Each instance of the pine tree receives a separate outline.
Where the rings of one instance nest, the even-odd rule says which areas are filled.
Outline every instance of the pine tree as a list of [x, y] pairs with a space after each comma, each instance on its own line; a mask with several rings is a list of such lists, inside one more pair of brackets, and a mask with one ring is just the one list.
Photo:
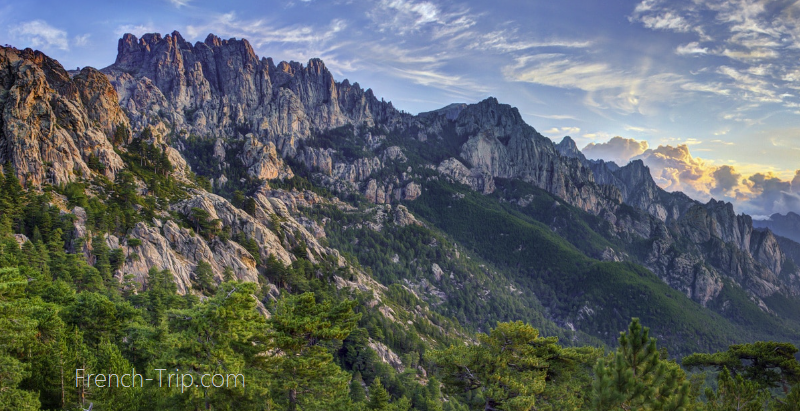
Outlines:
[[677, 364], [662, 359], [656, 345], [655, 339], [649, 337], [649, 329], [640, 325], [638, 318], [634, 318], [629, 326], [628, 333], [622, 333], [619, 339], [619, 348], [609, 359], [608, 364], [604, 358], [599, 359], [595, 367], [595, 380], [593, 386], [593, 405], [598, 411], [617, 409], [661, 410], [687, 410], [689, 395], [689, 384], [685, 379], [685, 374]]
[[706, 409], [709, 411], [726, 411], [730, 410], [745, 411], [760, 411], [764, 409], [769, 400], [769, 394], [760, 388], [758, 384], [752, 381], [745, 380], [741, 375], [732, 376], [728, 369], [724, 367], [718, 376], [718, 388], [716, 392], [707, 387], [705, 394], [707, 399]]
[[720, 370], [725, 368], [735, 375], [741, 375], [747, 380], [755, 382], [763, 389], [782, 387], [787, 391], [791, 385], [800, 383], [800, 362], [794, 357], [798, 352], [797, 348], [789, 343], [767, 341], [748, 344], [731, 345], [727, 351], [710, 354], [693, 354], [684, 358], [683, 365], [688, 368], [705, 367], [714, 367]]
[[31, 307], [31, 301], [25, 297], [26, 279], [20, 274], [18, 269], [0, 269], [0, 331], [0, 365], [0, 410], [11, 410], [18, 411], [39, 410], [40, 404], [37, 393], [24, 390], [19, 388], [20, 383], [30, 375], [30, 366], [20, 360], [25, 357], [26, 349], [36, 338], [38, 323], [27, 315]]
[[194, 272], [194, 276], [201, 291], [207, 294], [211, 294], [214, 290], [215, 286], [213, 278], [213, 271], [211, 265], [204, 260], [201, 260], [197, 265]]
[[447, 390], [452, 394], [473, 392], [484, 399], [481, 408], [487, 410], [500, 409], [514, 411], [527, 411], [532, 409], [536, 402], [536, 397], [545, 390], [545, 381], [549, 364], [548, 360], [560, 351], [556, 338], [540, 338], [538, 330], [519, 321], [511, 323], [500, 323], [488, 334], [478, 334], [479, 345], [453, 346], [445, 350], [431, 352], [428, 357], [441, 370], [440, 374]]
[[95, 257], [95, 262], [94, 266], [100, 273], [101, 277], [105, 280], [110, 280], [112, 276], [109, 249], [103, 236], [99, 235], [93, 238], [92, 243], [93, 248], [92, 253]]
[[324, 344], [345, 339], [355, 327], [360, 316], [352, 312], [355, 301], [346, 301], [335, 303], [328, 301], [317, 303], [313, 293], [307, 293], [300, 295], [283, 297], [278, 303], [273, 316], [267, 321], [271, 331], [267, 334], [269, 345], [274, 348], [271, 355], [265, 358], [260, 367], [266, 371], [273, 382], [273, 398], [291, 411], [302, 409], [347, 409], [350, 398], [347, 392], [350, 376], [333, 361], [333, 357]]
[[[265, 318], [256, 309], [256, 301], [253, 297], [257, 285], [253, 283], [222, 283], [216, 294], [205, 302], [188, 309], [169, 311], [170, 330], [174, 332], [176, 349], [162, 354], [156, 362], [163, 365], [159, 368], [173, 369], [177, 368], [193, 374], [194, 382], [201, 383], [202, 374], [231, 374], [236, 377], [222, 387], [201, 386], [183, 393], [175, 393], [170, 408], [193, 409], [231, 409], [234, 403], [236, 409], [264, 409], [255, 402], [269, 396], [263, 388], [266, 384], [256, 384], [257, 376], [245, 369], [263, 352], [260, 338], [265, 332]], [[211, 385], [207, 378], [204, 384]]]
[[382, 411], [388, 411], [390, 400], [391, 399], [389, 394], [381, 383], [380, 378], [375, 378], [369, 388], [369, 400], [367, 406], [369, 410]]
[[784, 399], [774, 399], [774, 411], [800, 411], [800, 384], [795, 385]]
[[362, 377], [360, 372], [356, 371], [353, 375], [350, 384], [350, 396], [353, 403], [357, 403], [364, 402], [367, 397]]

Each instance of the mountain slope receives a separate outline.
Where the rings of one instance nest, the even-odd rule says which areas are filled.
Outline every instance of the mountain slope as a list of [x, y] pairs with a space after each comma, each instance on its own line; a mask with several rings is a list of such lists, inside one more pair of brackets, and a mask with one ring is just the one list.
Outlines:
[[[74, 101], [76, 122], [95, 133], [76, 126], [47, 128], [55, 114], [37, 123], [33, 137], [4, 126], [2, 155], [11, 160], [18, 176], [31, 186], [82, 182], [66, 193], [66, 211], [78, 216], [88, 208], [86, 222], [76, 225], [77, 236], [92, 240], [75, 244], [91, 261], [96, 229], [92, 222], [100, 212], [78, 194], [139, 213], [112, 225], [99, 241], [138, 259], [124, 260], [116, 275], [131, 274], [138, 283], [146, 283], [151, 267], [171, 270], [182, 293], [197, 293], [195, 270], [206, 261], [218, 281], [229, 267], [237, 278], [262, 284], [267, 296], [283, 289], [301, 290], [306, 282], [293, 283], [276, 274], [271, 264], [293, 267], [307, 263], [344, 271], [325, 280], [353, 290], [372, 289], [377, 304], [397, 298], [406, 302], [381, 312], [384, 319], [419, 318], [413, 325], [430, 341], [453, 335], [430, 325], [456, 330], [444, 317], [454, 317], [471, 329], [486, 330], [497, 320], [525, 319], [551, 334], [582, 341], [612, 341], [632, 316], [640, 316], [678, 353], [721, 348], [731, 343], [763, 338], [796, 339], [798, 323], [784, 308], [798, 296], [797, 267], [790, 264], [772, 233], [753, 233], [751, 218], [734, 214], [729, 203], [700, 204], [679, 193], [668, 193], [657, 187], [641, 161], [622, 166], [587, 160], [568, 139], [557, 145], [523, 122], [518, 111], [491, 98], [475, 104], [458, 104], [415, 116], [405, 114], [349, 81], [338, 83], [319, 59], [304, 65], [257, 58], [246, 40], [222, 40], [212, 35], [192, 46], [177, 33], [122, 37], [115, 63], [102, 70], [108, 81], [91, 68], [71, 78], [53, 61], [5, 48], [10, 74], [23, 60], [42, 86], [30, 87], [15, 79], [4, 81], [4, 124], [24, 123], [26, 115], [6, 98], [23, 89], [47, 112], [46, 101]], [[63, 141], [65, 146], [98, 147], [61, 157], [27, 142]], [[424, 225], [385, 223], [387, 218], [404, 220], [401, 203]], [[140, 197], [118, 198], [120, 183]], [[96, 145], [83, 142], [100, 132]]]

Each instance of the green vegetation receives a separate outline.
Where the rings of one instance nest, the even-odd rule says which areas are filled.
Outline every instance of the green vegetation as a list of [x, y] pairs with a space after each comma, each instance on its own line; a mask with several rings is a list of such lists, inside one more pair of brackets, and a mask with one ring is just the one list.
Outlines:
[[[369, 222], [376, 218], [375, 212], [363, 211], [345, 212], [335, 207], [329, 206], [306, 211], [317, 220], [328, 219], [328, 238], [329, 244], [347, 255], [351, 255], [362, 265], [368, 268], [374, 277], [384, 284], [418, 288], [417, 293], [429, 303], [433, 310], [445, 316], [454, 318], [461, 324], [475, 330], [486, 330], [498, 322], [518, 320], [523, 320], [534, 325], [546, 335], [558, 336], [568, 341], [575, 339], [586, 342], [598, 343], [585, 335], [577, 335], [557, 326], [542, 315], [543, 308], [535, 296], [529, 296], [523, 301], [516, 290], [520, 286], [505, 277], [504, 273], [471, 252], [461, 249], [436, 229], [418, 225], [398, 226], [387, 221], [380, 231], [370, 228]], [[435, 263], [442, 272], [440, 279], [432, 270]], [[430, 292], [433, 288], [441, 292], [444, 298]]]
[[[755, 326], [736, 317], [725, 318], [706, 309], [670, 287], [646, 269], [633, 263], [600, 262], [587, 256], [584, 252], [531, 216], [532, 212], [506, 208], [492, 198], [443, 182], [428, 182], [426, 194], [406, 206], [473, 253], [497, 267], [526, 295], [535, 295], [552, 317], [568, 321], [584, 332], [604, 339], [606, 343], [613, 344], [616, 331], [625, 327], [626, 318], [639, 317], [645, 322], [652, 325], [664, 344], [672, 348], [675, 354], [681, 356], [695, 352], [721, 349], [737, 341], [755, 341], [760, 338], [792, 341], [796, 336], [790, 327], [762, 313], [751, 313], [761, 324]], [[604, 244], [589, 241], [584, 248], [588, 251]], [[574, 218], [571, 226], [579, 228], [589, 223]], [[722, 290], [739, 290], [734, 287], [726, 287]]]
[[619, 347], [606, 363], [605, 359], [599, 359], [595, 367], [595, 378], [592, 395], [594, 407], [598, 410], [631, 409], [656, 410], [680, 410], [689, 408], [689, 385], [684, 373], [676, 363], [665, 360], [656, 348], [656, 340], [649, 337], [649, 330], [641, 326], [637, 318], [630, 324], [628, 332], [619, 336]]
[[588, 364], [592, 364], [599, 354], [596, 349], [561, 348], [556, 337], [540, 338], [538, 330], [521, 322], [509, 323], [500, 323], [488, 334], [479, 334], [477, 345], [453, 346], [445, 350], [432, 352], [429, 356], [437, 367], [448, 392], [455, 395], [463, 395], [465, 402], [477, 409], [527, 410], [536, 409], [557, 410], [571, 408], [582, 409], [589, 386]]
[[[128, 256], [106, 245], [105, 234], [127, 235], [134, 222], [142, 221], [142, 213], [125, 214], [126, 209], [158, 210], [160, 201], [141, 196], [132, 188], [137, 174], [122, 175], [114, 183], [101, 180], [89, 190], [79, 182], [61, 188], [69, 205], [85, 206], [92, 243], [90, 266], [81, 247], [88, 238], [77, 238], [72, 215], [59, 212], [51, 193], [25, 192], [10, 172], [0, 182], [0, 326], [4, 331], [0, 337], [0, 409], [87, 409], [106, 410], [171, 409], [370, 410], [407, 411], [638, 409], [727, 410], [740, 399], [777, 410], [794, 410], [798, 394], [794, 346], [786, 344], [732, 346], [728, 352], [695, 356], [697, 365], [725, 367], [703, 398], [688, 389], [690, 380], [635, 321], [620, 341], [620, 349], [607, 359], [594, 347], [562, 347], [555, 336], [560, 330], [533, 309], [513, 305], [514, 299], [495, 283], [532, 287], [537, 281], [512, 282], [501, 273], [515, 273], [508, 264], [530, 271], [523, 259], [503, 254], [507, 262], [462, 248], [436, 229], [412, 225], [401, 227], [387, 222], [382, 231], [350, 229], [367, 221], [362, 210], [348, 214], [324, 207], [310, 214], [341, 224], [340, 236], [329, 241], [347, 245], [357, 238], [362, 246], [346, 248], [354, 265], [363, 259], [388, 284], [379, 303], [394, 313], [391, 319], [374, 308], [373, 292], [336, 288], [334, 276], [353, 281], [357, 273], [326, 259], [312, 264], [305, 250], [297, 249], [298, 259], [286, 267], [273, 257], [256, 263], [265, 279], [280, 287], [281, 297], [272, 300], [258, 284], [233, 281], [232, 276], [218, 284], [208, 263], [200, 262], [191, 277], [199, 294], [179, 295], [171, 272], [152, 268], [143, 285], [112, 277]], [[630, 264], [597, 263], [532, 221], [519, 219], [519, 237], [534, 239], [548, 252], [569, 253], [575, 260], [553, 264], [546, 282], [588, 302], [616, 308], [622, 316], [642, 307], [625, 308], [622, 301], [659, 300], [649, 317], [688, 335], [700, 326], [671, 320], [685, 302], [642, 269]], [[155, 384], [108, 388], [86, 379], [87, 374], [125, 374], [133, 370], [156, 381], [161, 370], [181, 376], [181, 384], [163, 388]], [[427, 304], [410, 291], [424, 280], [434, 284], [434, 262], [452, 282], [436, 281], [448, 293], [445, 302], [427, 295]], [[201, 209], [194, 209], [187, 222], [201, 235], [223, 241], [219, 224]], [[468, 294], [487, 289], [498, 306], [508, 297], [510, 309], [481, 314], [469, 308]], [[498, 322], [492, 330], [486, 322], [525, 314], [550, 329], [550, 337], [541, 337], [537, 329], [523, 322]], [[444, 314], [452, 313], [489, 330], [473, 339]], [[218, 387], [193, 384], [217, 373], [235, 382]], [[377, 356], [379, 346], [397, 353], [400, 363], [390, 366]], [[606, 286], [609, 282], [619, 294], [585, 292]], [[619, 322], [595, 321], [597, 334]], [[254, 249], [251, 238], [235, 238], [247, 249]], [[11, 234], [25, 234], [30, 240], [20, 245]], [[573, 346], [586, 336], [565, 334]], [[449, 224], [443, 215], [430, 214], [432, 221]], [[556, 275], [573, 271], [573, 277], [557, 281]], [[388, 255], [397, 253], [399, 263], [386, 263]], [[777, 385], [786, 386], [787, 394], [770, 390]], [[269, 319], [260, 312], [261, 304], [271, 312]], [[463, 233], [447, 225], [454, 237]], [[480, 246], [482, 240], [474, 238], [471, 247]], [[133, 237], [127, 244], [140, 245]]]

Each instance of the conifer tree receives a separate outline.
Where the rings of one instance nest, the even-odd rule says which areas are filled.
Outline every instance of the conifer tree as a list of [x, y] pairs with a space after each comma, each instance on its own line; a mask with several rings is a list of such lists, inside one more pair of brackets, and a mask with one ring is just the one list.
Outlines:
[[205, 384], [180, 394], [176, 393], [170, 407], [188, 409], [229, 409], [230, 404], [237, 404], [237, 409], [262, 409], [253, 396], [264, 398], [269, 396], [254, 380], [256, 376], [244, 368], [252, 363], [263, 347], [258, 344], [260, 336], [264, 333], [265, 319], [256, 309], [256, 301], [253, 297], [257, 285], [253, 283], [222, 283], [215, 295], [203, 303], [188, 309], [169, 311], [170, 329], [176, 333], [176, 350], [165, 352], [158, 362], [166, 369], [180, 369], [193, 374], [194, 382], [200, 382], [203, 374], [216, 374], [233, 375], [234, 379], [227, 379], [223, 387], [210, 387], [211, 382], [206, 379]]
[[630, 325], [627, 333], [622, 333], [619, 339], [619, 347], [606, 363], [605, 359], [599, 359], [595, 367], [595, 380], [593, 386], [593, 405], [597, 411], [622, 409], [653, 410], [686, 410], [689, 402], [689, 384], [685, 379], [685, 375], [678, 365], [660, 358], [655, 339], [649, 337], [649, 329], [640, 325], [638, 318], [634, 318]]
[[35, 339], [38, 324], [26, 315], [31, 303], [23, 294], [27, 283], [26, 279], [20, 274], [18, 269], [7, 268], [0, 270], [0, 331], [0, 364], [0, 410], [39, 410], [40, 404], [37, 393], [24, 390], [19, 388], [20, 383], [30, 375], [30, 369], [29, 365], [21, 361], [28, 345]]
[[795, 385], [784, 399], [776, 399], [773, 401], [774, 405], [774, 411], [800, 411], [800, 384]]
[[364, 402], [367, 398], [365, 389], [364, 389], [362, 377], [360, 372], [356, 371], [353, 375], [350, 384], [350, 395], [353, 402], [356, 403]]
[[760, 411], [764, 409], [770, 398], [768, 393], [760, 388], [756, 382], [746, 380], [740, 375], [732, 376], [726, 367], [722, 369], [718, 376], [718, 388], [716, 392], [707, 387], [705, 394], [707, 399], [706, 409], [709, 411], [726, 411], [730, 410], [745, 411]]
[[197, 265], [194, 272], [194, 275], [200, 290], [208, 295], [214, 291], [215, 285], [213, 277], [213, 272], [212, 268], [210, 264], [204, 260], [201, 260]]
[[347, 392], [350, 376], [335, 363], [331, 354], [325, 347], [324, 343], [344, 340], [355, 327], [360, 316], [352, 312], [355, 301], [346, 301], [335, 303], [328, 301], [317, 303], [313, 293], [306, 293], [301, 295], [287, 296], [280, 300], [275, 310], [273, 317], [268, 320], [270, 331], [267, 335], [269, 346], [274, 347], [272, 354], [265, 358], [261, 366], [272, 378], [273, 383], [274, 399], [291, 411], [302, 409], [347, 409], [350, 398]]
[[800, 362], [794, 357], [798, 352], [797, 348], [789, 343], [767, 341], [748, 344], [731, 345], [727, 351], [710, 354], [693, 354], [684, 358], [683, 365], [690, 368], [701, 367], [714, 367], [720, 370], [724, 368], [734, 375], [741, 375], [747, 380], [755, 382], [762, 388], [766, 389], [783, 387], [786, 392], [791, 385], [800, 383]]
[[388, 410], [391, 397], [382, 384], [379, 378], [375, 378], [369, 388], [369, 401], [367, 406], [369, 410], [380, 411], [386, 411]]
[[473, 391], [484, 399], [480, 409], [491, 410], [528, 411], [532, 409], [536, 402], [536, 396], [544, 391], [547, 372], [549, 365], [548, 359], [559, 350], [556, 337], [540, 338], [538, 330], [519, 321], [512, 323], [499, 323], [497, 327], [488, 334], [479, 334], [478, 338], [479, 344], [468, 346], [452, 346], [445, 350], [430, 352], [429, 357], [441, 370], [442, 379], [448, 391], [453, 394]]

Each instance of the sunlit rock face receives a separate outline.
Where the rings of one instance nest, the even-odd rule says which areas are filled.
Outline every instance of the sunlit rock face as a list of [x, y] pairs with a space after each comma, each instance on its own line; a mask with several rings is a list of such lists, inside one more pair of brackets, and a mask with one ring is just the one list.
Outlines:
[[58, 62], [37, 51], [0, 48], [0, 164], [11, 163], [18, 177], [25, 186], [38, 187], [43, 183], [63, 184], [74, 180], [80, 176], [89, 176], [92, 172], [87, 163], [94, 161], [103, 166], [96, 170], [112, 179], [123, 166], [122, 159], [115, 153], [111, 142], [113, 134], [120, 125], [127, 126], [128, 120], [118, 105], [116, 93], [105, 76], [91, 68], [85, 68], [72, 78]]

